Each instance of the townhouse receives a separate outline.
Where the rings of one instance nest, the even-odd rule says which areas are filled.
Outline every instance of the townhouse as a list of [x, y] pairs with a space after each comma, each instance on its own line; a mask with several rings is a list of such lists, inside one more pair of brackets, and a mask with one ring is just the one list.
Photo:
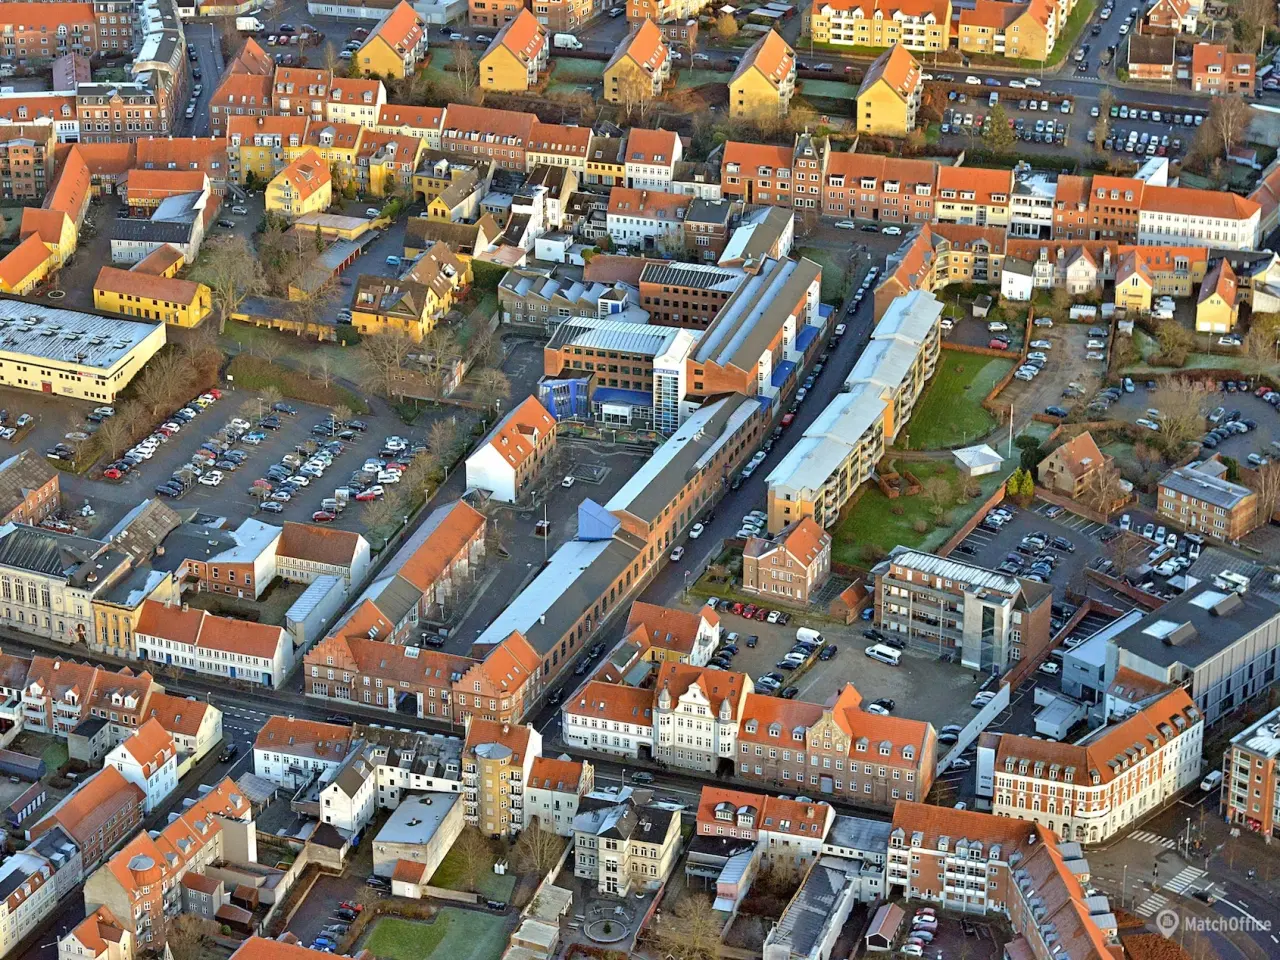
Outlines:
[[373, 126], [376, 131], [381, 133], [414, 137], [424, 142], [426, 149], [436, 151], [441, 149], [441, 134], [444, 122], [445, 108], [439, 107], [408, 105], [385, 103], [380, 108], [377, 121]]
[[410, 76], [426, 54], [428, 47], [427, 22], [409, 4], [402, 0], [385, 14], [357, 51], [353, 60], [365, 76], [379, 76], [399, 79]]
[[1221, 793], [1220, 810], [1229, 823], [1245, 827], [1260, 835], [1270, 845], [1280, 822], [1280, 768], [1277, 763], [1280, 752], [1280, 708], [1269, 712], [1232, 738], [1223, 755], [1221, 768], [1224, 779]]
[[[994, 750], [993, 815], [1034, 821], [1065, 841], [1102, 843], [1169, 803], [1185, 788], [1200, 779], [1204, 719], [1184, 689], [1176, 689], [1153, 700], [1122, 721], [1102, 729], [1073, 744], [1002, 733]], [[983, 744], [980, 751], [993, 749]]]
[[293, 640], [282, 627], [222, 617], [186, 605], [146, 600], [133, 633], [138, 658], [193, 671], [204, 675], [239, 681], [274, 689], [280, 686], [293, 663]]
[[625, 155], [627, 138], [591, 135], [588, 147], [585, 182], [592, 185], [611, 186], [626, 184], [626, 170]]
[[600, 894], [625, 897], [636, 891], [658, 889], [664, 884], [672, 869], [680, 849], [680, 809], [674, 805], [655, 803], [643, 791], [639, 794], [624, 792], [595, 792], [583, 797], [573, 822], [574, 840], [574, 876], [594, 883]]
[[345, 78], [335, 77], [329, 89], [324, 119], [329, 122], [354, 124], [371, 129], [377, 125], [383, 108], [387, 101], [386, 89], [381, 79]]
[[128, 782], [137, 786], [144, 794], [144, 813], [151, 814], [178, 785], [178, 749], [172, 737], [157, 719], [151, 718], [104, 757], [104, 766], [115, 767]]
[[638, 602], [632, 603], [624, 634], [633, 639], [638, 631], [643, 635], [646, 659], [655, 662], [675, 662], [697, 667], [704, 666], [718, 647], [722, 636], [719, 615], [707, 605], [694, 612], [690, 612]]
[[525, 816], [525, 793], [535, 760], [541, 755], [542, 737], [532, 726], [493, 721], [474, 717], [469, 720], [462, 757], [463, 815], [466, 821], [487, 836], [509, 838], [519, 833], [527, 823]]
[[675, 767], [713, 773], [731, 770], [734, 762], [739, 727], [747, 697], [754, 689], [752, 682], [745, 674], [665, 661], [659, 667], [656, 682], [657, 695], [654, 704], [654, 727], [653, 756], [662, 763]]
[[586, 173], [588, 150], [592, 135], [589, 127], [544, 123], [536, 121], [531, 130], [530, 142], [527, 152], [527, 163], [531, 171], [542, 165], [573, 170], [581, 179]]
[[527, 153], [531, 140], [535, 119], [532, 114], [449, 103], [441, 136], [441, 149], [459, 155], [488, 158], [498, 168], [523, 172], [527, 170]]
[[326, 119], [327, 103], [333, 80], [332, 74], [324, 69], [301, 67], [277, 67], [275, 71], [272, 98], [276, 111], [279, 115], [305, 117], [315, 121], [322, 121]]
[[1260, 213], [1260, 206], [1256, 201], [1228, 192], [1147, 185], [1143, 191], [1138, 220], [1137, 243], [1142, 245], [1169, 246], [1203, 245], [1226, 250], [1248, 250], [1257, 248]]
[[669, 190], [673, 181], [676, 164], [682, 160], [683, 146], [680, 136], [671, 130], [632, 128], [627, 134], [624, 169], [627, 187], [631, 189], [664, 192]]
[[1014, 179], [1013, 171], [943, 166], [938, 169], [935, 215], [936, 221], [983, 226], [1007, 226], [1010, 218], [1010, 208]]
[[890, 223], [933, 223], [938, 169], [936, 162], [833, 150], [825, 156], [822, 204], [824, 215], [844, 218], [848, 217]]
[[915, 126], [924, 83], [920, 65], [900, 42], [880, 55], [867, 69], [856, 95], [856, 122], [858, 133], [899, 137], [905, 137]]
[[725, 196], [752, 204], [761, 204], [807, 210], [822, 210], [823, 172], [828, 152], [826, 143], [805, 133], [797, 135], [792, 148], [727, 141], [724, 147], [722, 165], [722, 190]]
[[863, 0], [824, 0], [809, 11], [809, 26], [813, 39], [818, 42], [861, 47], [890, 47], [898, 43], [917, 52], [944, 51], [949, 47], [953, 14], [951, 0], [893, 0], [868, 3]]
[[566, 743], [596, 752], [629, 758], [651, 755], [654, 732], [654, 696], [652, 690], [596, 681], [590, 681], [562, 706], [562, 732]]
[[753, 536], [748, 539], [743, 551], [742, 590], [747, 593], [804, 605], [810, 603], [810, 598], [828, 579], [830, 570], [831, 536], [809, 517], [804, 517], [784, 527], [773, 537]]
[[974, 670], [1007, 669], [1021, 659], [1037, 657], [1047, 649], [1050, 636], [1050, 613], [1052, 593], [1045, 585], [996, 572], [965, 562], [900, 548], [873, 569], [875, 584], [875, 622], [880, 629], [901, 638], [910, 648], [952, 654], [962, 664]]
[[522, 9], [516, 17], [503, 25], [478, 61], [478, 81], [481, 89], [499, 91], [526, 91], [538, 85], [540, 74], [548, 70], [549, 44], [545, 30], [530, 10]]
[[900, 799], [924, 798], [933, 784], [936, 735], [931, 723], [869, 714], [862, 708], [863, 698], [848, 682], [828, 706], [751, 693], [745, 702], [739, 729], [736, 773], [740, 780], [839, 799], [855, 805], [890, 810]]
[[358, 189], [374, 197], [412, 196], [415, 180], [415, 174], [426, 148], [424, 141], [401, 134], [385, 134], [363, 128], [356, 155], [355, 178]]
[[526, 827], [536, 823], [538, 827], [564, 837], [573, 837], [573, 821], [577, 814], [581, 798], [594, 790], [594, 767], [587, 761], [574, 761], [540, 756], [534, 758], [525, 782], [524, 795], [524, 817]]
[[1191, 76], [1192, 91], [1206, 92], [1216, 95], [1239, 94], [1246, 96], [1253, 94], [1256, 87], [1256, 55], [1249, 52], [1229, 52], [1226, 45], [1200, 42], [1195, 44], [1192, 49]]
[[229, 175], [241, 185], [248, 183], [250, 177], [263, 184], [273, 179], [303, 147], [308, 135], [309, 120], [305, 117], [267, 116], [232, 116], [226, 120], [226, 132], [228, 147]]
[[[5, 892], [0, 904], [0, 949], [8, 952], [37, 930], [57, 905], [57, 873], [72, 873], [71, 861], [75, 852], [75, 845], [60, 830], [57, 836], [51, 833], [27, 849], [9, 855], [0, 866], [0, 891]], [[56, 862], [42, 853], [44, 848], [58, 857]]]
[[58, 143], [79, 142], [79, 127], [74, 93], [36, 93], [18, 92], [9, 94], [0, 94], [0, 125], [52, 125]]
[[535, 397], [529, 396], [515, 407], [497, 424], [478, 449], [466, 458], [467, 486], [489, 491], [492, 497], [506, 503], [516, 503], [539, 478], [547, 461], [554, 453], [556, 442], [556, 421]]
[[1005, 245], [1005, 256], [1001, 273], [1002, 295], [1011, 300], [1029, 300], [1033, 290], [1062, 288], [1074, 296], [1088, 295], [1101, 290], [1105, 282], [1115, 280], [1118, 263], [1117, 252], [1120, 246], [1113, 241], [1045, 242], [1039, 240], [1011, 239]]
[[[210, 131], [213, 136], [228, 136], [230, 132], [230, 122], [233, 117], [255, 118], [272, 116], [275, 112], [272, 104], [273, 80], [271, 74], [239, 73], [231, 72], [226, 74], [212, 95], [209, 103]], [[246, 43], [254, 43], [251, 38]]]
[[837, 817], [833, 808], [826, 802], [807, 801], [734, 789], [703, 785], [701, 791], [695, 820], [695, 837], [722, 838], [751, 843], [768, 866], [784, 864], [789, 867], [801, 868], [817, 859]]
[[717, 262], [724, 251], [729, 241], [731, 221], [738, 211], [738, 205], [730, 200], [697, 198], [688, 208], [684, 223], [684, 252], [687, 257], [706, 262]]
[[116, 847], [140, 829], [144, 816], [145, 796], [141, 788], [127, 781], [115, 767], [105, 767], [87, 778], [26, 831], [27, 841], [33, 841], [56, 828], [65, 832], [79, 847], [83, 869], [87, 874], [114, 851]]
[[1055, 448], [1041, 460], [1037, 467], [1037, 479], [1040, 485], [1057, 494], [1078, 500], [1097, 485], [1098, 477], [1114, 469], [1114, 458], [1101, 452], [1090, 433], [1085, 431]]
[[693, 200], [686, 195], [641, 188], [636, 189], [616, 186], [610, 190], [607, 218], [608, 233], [615, 245], [637, 245], [640, 249], [675, 253], [683, 248], [683, 222], [686, 211]]
[[671, 58], [669, 49], [662, 31], [652, 20], [644, 19], [637, 24], [619, 44], [604, 70], [604, 98], [610, 102], [630, 105], [658, 97], [670, 76]]
[[746, 119], [785, 116], [789, 111], [789, 105], [794, 94], [797, 64], [795, 52], [777, 31], [770, 30], [754, 43], [742, 57], [729, 82], [729, 110], [731, 118]]
[[1230, 542], [1237, 541], [1267, 519], [1259, 516], [1258, 495], [1248, 487], [1227, 480], [1227, 466], [1214, 455], [1194, 465], [1176, 467], [1160, 478], [1158, 485], [1157, 512], [1160, 518], [1177, 524], [1182, 530]]
[[165, 693], [153, 692], [146, 704], [144, 715], [148, 718], [157, 720], [171, 738], [181, 756], [189, 756], [192, 761], [198, 761], [222, 741], [222, 711], [212, 705]]

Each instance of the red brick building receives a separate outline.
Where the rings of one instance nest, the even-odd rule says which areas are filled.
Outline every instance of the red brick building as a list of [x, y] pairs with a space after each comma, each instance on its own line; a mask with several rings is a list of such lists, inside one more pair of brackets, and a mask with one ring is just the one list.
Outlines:
[[57, 509], [60, 501], [60, 473], [34, 451], [28, 448], [0, 463], [0, 523], [21, 523], [36, 525]]

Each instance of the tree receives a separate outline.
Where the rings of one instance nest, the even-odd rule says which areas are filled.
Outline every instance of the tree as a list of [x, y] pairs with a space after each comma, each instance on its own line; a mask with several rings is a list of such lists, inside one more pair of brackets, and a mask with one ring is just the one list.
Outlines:
[[982, 135], [985, 145], [995, 153], [1005, 153], [1012, 149], [1017, 141], [1015, 135], [1009, 124], [1009, 119], [1002, 105], [998, 103], [990, 111], [987, 124]]
[[1249, 484], [1257, 496], [1258, 515], [1261, 525], [1266, 525], [1280, 507], [1280, 464], [1269, 463], [1258, 468], [1255, 472], [1255, 480]]
[[1100, 92], [1097, 103], [1100, 117], [1110, 118], [1110, 108], [1115, 105], [1116, 99], [1109, 87], [1104, 87]]
[[1105, 518], [1126, 496], [1126, 491], [1119, 472], [1113, 464], [1094, 471], [1087, 477], [1081, 497], [1084, 504]]
[[1233, 15], [1233, 32], [1238, 48], [1246, 52], [1256, 51], [1260, 58], [1265, 46], [1266, 33], [1276, 24], [1276, 7], [1273, 0], [1235, 0], [1231, 7]]
[[925, 481], [923, 485], [925, 495], [930, 503], [931, 511], [936, 518], [941, 517], [954, 498], [951, 484], [945, 477], [935, 476]]
[[1277, 347], [1280, 342], [1280, 314], [1254, 314], [1251, 319], [1249, 331], [1244, 340], [1243, 347], [1245, 355], [1255, 360], [1269, 360], [1273, 362], [1277, 359]]
[[485, 871], [491, 869], [493, 857], [489, 841], [473, 826], [467, 826], [458, 837], [452, 849], [458, 860], [460, 872], [459, 880], [467, 890], [476, 891], [479, 880]]
[[635, 68], [623, 72], [618, 82], [618, 91], [619, 103], [625, 112], [627, 119], [644, 122], [654, 99], [652, 79], [639, 69]]
[[[1251, 108], [1240, 94], [1214, 97], [1210, 102], [1209, 114], [1200, 131], [1208, 131], [1208, 149], [1205, 159], [1220, 159], [1226, 156], [1232, 148], [1240, 145], [1244, 140], [1250, 124], [1252, 113]], [[1196, 142], [1200, 141], [1199, 134]]]
[[258, 394], [265, 407], [269, 409], [283, 400], [283, 395], [281, 391], [273, 385], [269, 384], [259, 389]]
[[204, 244], [207, 262], [203, 279], [210, 288], [212, 299], [218, 315], [218, 334], [224, 333], [227, 318], [238, 309], [245, 299], [264, 292], [265, 284], [261, 266], [245, 239], [237, 235], [224, 235]]
[[340, 404], [332, 407], [332, 414], [335, 421], [342, 424], [349, 422], [354, 417], [354, 413], [350, 407], [344, 404]]
[[1100, 116], [1094, 124], [1092, 129], [1094, 138], [1093, 147], [1095, 153], [1102, 154], [1106, 152], [1105, 142], [1109, 133], [1109, 121], [1106, 117]]
[[1020, 467], [1029, 473], [1033, 472], [1044, 455], [1039, 441], [1036, 437], [1029, 435], [1021, 435], [1014, 441], [1014, 445], [1020, 450]]
[[117, 417], [112, 417], [103, 422], [95, 435], [105, 454], [113, 460], [117, 458], [128, 448], [132, 441], [132, 435], [128, 425]]
[[565, 843], [554, 831], [543, 829], [538, 818], [534, 817], [521, 833], [515, 847], [515, 859], [519, 870], [542, 876], [549, 872], [559, 859], [564, 850]]
[[1125, 531], [1118, 537], [1112, 540], [1108, 546], [1109, 557], [1114, 565], [1113, 574], [1118, 577], [1122, 576], [1146, 556], [1149, 543], [1131, 532]]
[[433, 423], [428, 430], [427, 435], [428, 446], [442, 461], [451, 463], [454, 455], [460, 432], [456, 421], [452, 418], [439, 420]]
[[726, 12], [717, 18], [715, 22], [715, 31], [718, 38], [723, 41], [729, 41], [736, 37], [739, 31], [738, 24], [735, 17], [731, 14]]
[[453, 44], [453, 65], [459, 84], [466, 98], [470, 99], [478, 84], [478, 64], [474, 52], [467, 43], [460, 41]]
[[1156, 336], [1161, 348], [1159, 360], [1162, 365], [1180, 367], [1184, 365], [1195, 344], [1193, 334], [1175, 320], [1166, 320], [1160, 324], [1156, 331]]
[[199, 960], [203, 953], [204, 942], [218, 935], [219, 927], [215, 922], [192, 914], [182, 914], [167, 922], [165, 929], [166, 944], [174, 960]]
[[395, 396], [398, 385], [403, 381], [401, 371], [405, 360], [415, 349], [414, 342], [402, 333], [387, 332], [366, 337], [360, 342], [361, 364], [369, 374], [376, 389], [388, 397]]
[[1184, 377], [1180, 377], [1156, 390], [1151, 397], [1152, 406], [1161, 412], [1161, 433], [1175, 451], [1203, 430], [1207, 404], [1206, 388], [1200, 382]]
[[511, 386], [508, 377], [501, 370], [494, 368], [485, 368], [477, 374], [475, 387], [476, 399], [487, 407], [494, 407], [509, 398], [511, 393]]
[[721, 925], [708, 897], [701, 894], [686, 894], [679, 899], [672, 910], [665, 912], [660, 923], [655, 925], [655, 934], [660, 946], [660, 954], [672, 956], [677, 960], [714, 960], [718, 957], [721, 932]]
[[331, 359], [325, 354], [309, 359], [307, 366], [307, 374], [310, 378], [319, 382], [326, 387], [332, 384], [334, 377]]
[[366, 529], [376, 539], [381, 539], [385, 542], [399, 520], [401, 515], [397, 505], [389, 495], [384, 496], [374, 500], [365, 502], [361, 514], [361, 518]]

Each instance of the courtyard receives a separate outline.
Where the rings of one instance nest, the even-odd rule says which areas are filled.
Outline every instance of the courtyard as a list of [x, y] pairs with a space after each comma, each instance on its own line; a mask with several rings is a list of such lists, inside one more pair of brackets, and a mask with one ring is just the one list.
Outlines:
[[452, 907], [441, 907], [430, 921], [423, 921], [389, 917], [379, 918], [373, 925], [373, 929], [360, 946], [380, 958], [391, 960], [425, 960], [436, 957], [452, 960], [494, 960], [502, 956], [507, 942], [507, 924], [503, 917], [481, 911]]
[[901, 444], [909, 449], [926, 450], [957, 447], [977, 442], [990, 433], [997, 425], [996, 419], [981, 403], [995, 385], [1012, 368], [1013, 360], [958, 353], [944, 350], [937, 367], [900, 438]]

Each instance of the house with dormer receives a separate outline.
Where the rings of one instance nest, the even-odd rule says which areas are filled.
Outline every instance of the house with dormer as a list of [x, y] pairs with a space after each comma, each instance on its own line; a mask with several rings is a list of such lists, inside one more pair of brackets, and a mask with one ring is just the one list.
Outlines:
[[158, 719], [148, 720], [131, 736], [106, 755], [104, 763], [118, 770], [126, 780], [138, 786], [145, 793], [144, 812], [150, 815], [177, 786], [179, 777], [179, 752], [173, 739]]
[[656, 759], [670, 766], [710, 773], [732, 765], [736, 747], [738, 726], [746, 696], [755, 689], [748, 675], [732, 671], [724, 671], [665, 661], [657, 673], [653, 753]]
[[526, 494], [529, 486], [537, 480], [545, 463], [554, 451], [556, 439], [556, 420], [537, 399], [531, 396], [512, 409], [495, 427], [482, 445], [466, 459], [467, 486], [487, 491], [492, 498], [508, 503], [515, 503]]

